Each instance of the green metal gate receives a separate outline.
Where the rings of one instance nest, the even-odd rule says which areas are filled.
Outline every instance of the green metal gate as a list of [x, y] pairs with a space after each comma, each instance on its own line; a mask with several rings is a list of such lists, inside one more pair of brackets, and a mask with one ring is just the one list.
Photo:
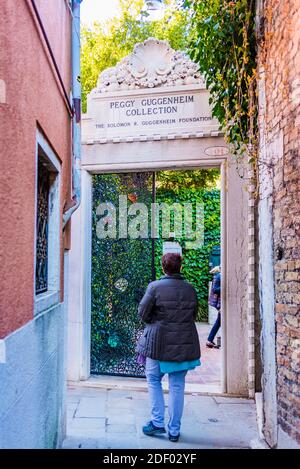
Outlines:
[[[144, 367], [137, 363], [135, 348], [143, 327], [137, 315], [138, 304], [142, 297], [149, 282], [155, 278], [154, 253], [154, 242], [150, 235], [150, 208], [155, 196], [155, 174], [147, 172], [139, 173], [113, 174], [93, 175], [92, 260], [92, 289], [91, 296], [92, 314], [91, 337], [91, 372], [95, 374], [108, 374], [128, 376], [144, 376]], [[125, 200], [129, 214], [126, 220], [130, 222], [130, 205], [137, 203], [144, 203], [149, 210], [148, 230], [146, 238], [131, 239], [124, 234], [124, 226], [120, 229], [120, 214]], [[103, 237], [103, 227], [110, 233], [109, 237]], [[121, 221], [126, 222], [124, 217]]]

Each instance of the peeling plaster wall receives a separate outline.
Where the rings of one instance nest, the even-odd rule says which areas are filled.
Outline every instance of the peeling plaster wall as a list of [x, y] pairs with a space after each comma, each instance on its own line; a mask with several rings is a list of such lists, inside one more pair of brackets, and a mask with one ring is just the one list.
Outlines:
[[[225, 299], [227, 306], [226, 330], [227, 343], [226, 347], [227, 359], [227, 392], [229, 393], [248, 396], [248, 348], [247, 344], [248, 332], [248, 320], [247, 316], [248, 308], [248, 293], [247, 289], [248, 277], [248, 220], [247, 216], [248, 212], [248, 196], [247, 187], [239, 175], [234, 158], [229, 160], [227, 171], [227, 181], [226, 195], [227, 199], [226, 208], [227, 229], [226, 238], [227, 247], [226, 270], [226, 290], [227, 296]], [[243, 168], [238, 169], [243, 173]]]
[[265, 73], [262, 67], [260, 71], [259, 91], [260, 115], [259, 119], [260, 133], [260, 154], [261, 164], [259, 177], [260, 183], [260, 189], [258, 207], [258, 232], [259, 237], [258, 241], [259, 263], [259, 284], [260, 314], [262, 326], [261, 335], [261, 355], [263, 372], [262, 377], [263, 417], [263, 433], [269, 445], [273, 448], [277, 443], [277, 409], [276, 386], [276, 353], [275, 307], [274, 298], [275, 294], [274, 285], [273, 231], [273, 170], [267, 165], [265, 115], [266, 111], [265, 90]]
[[276, 358], [275, 354], [276, 342], [276, 336], [274, 314], [274, 279], [273, 256], [273, 240], [272, 217], [272, 199], [270, 196], [259, 203], [259, 225], [260, 229], [259, 240], [259, 252], [260, 256], [259, 269], [260, 310], [262, 322], [261, 343], [263, 369], [262, 382], [263, 404], [264, 416], [263, 429], [265, 437], [272, 448], [277, 442], [277, 411], [276, 388]]

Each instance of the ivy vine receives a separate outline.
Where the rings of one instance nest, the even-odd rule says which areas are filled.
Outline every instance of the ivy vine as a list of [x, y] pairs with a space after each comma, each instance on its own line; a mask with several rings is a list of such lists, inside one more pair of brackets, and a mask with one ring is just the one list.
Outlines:
[[257, 149], [257, 89], [256, 84], [257, 74], [256, 51], [255, 18], [255, 0], [185, 0], [185, 6], [191, 10], [192, 39], [190, 45], [190, 56], [198, 63], [211, 94], [211, 102], [214, 116], [219, 120], [227, 141], [232, 146], [233, 152], [237, 158], [243, 158], [247, 155], [249, 163], [256, 163]]

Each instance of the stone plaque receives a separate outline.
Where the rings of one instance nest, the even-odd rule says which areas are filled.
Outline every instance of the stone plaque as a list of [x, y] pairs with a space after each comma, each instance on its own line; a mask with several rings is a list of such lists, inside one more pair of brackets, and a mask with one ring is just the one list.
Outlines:
[[159, 135], [161, 136], [187, 134], [216, 131], [219, 129], [218, 121], [212, 117], [208, 99], [208, 91], [193, 86], [193, 90], [188, 87], [182, 87], [175, 89], [166, 89], [162, 88], [146, 92], [136, 91], [127, 92], [127, 94], [109, 93], [92, 97], [89, 102], [89, 112], [88, 119], [84, 119], [83, 128], [83, 140], [94, 139], [92, 140], [111, 139], [120, 137], [151, 136]]
[[120, 139], [145, 140], [163, 137], [186, 137], [202, 133], [209, 134], [220, 129], [217, 119], [213, 118], [209, 101], [209, 93], [199, 72], [198, 65], [191, 61], [187, 55], [180, 51], [173, 50], [166, 41], [160, 41], [154, 38], [150, 38], [142, 43], [135, 46], [133, 53], [126, 57], [116, 66], [105, 70], [100, 74], [96, 88], [89, 94], [87, 105], [88, 111], [82, 120], [82, 142], [97, 141], [103, 142]]
[[225, 146], [213, 146], [211, 147], [207, 147], [204, 152], [205, 152], [206, 155], [213, 156], [223, 156], [228, 154], [229, 152], [228, 148]]

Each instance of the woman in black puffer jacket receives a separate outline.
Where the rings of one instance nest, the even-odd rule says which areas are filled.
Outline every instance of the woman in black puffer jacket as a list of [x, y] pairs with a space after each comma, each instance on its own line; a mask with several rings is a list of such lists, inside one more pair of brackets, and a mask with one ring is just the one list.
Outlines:
[[182, 260], [180, 254], [168, 253], [163, 256], [162, 264], [165, 275], [159, 280], [150, 283], [144, 296], [139, 305], [138, 313], [140, 317], [146, 324], [145, 330], [138, 343], [137, 348], [140, 357], [146, 357], [146, 374], [152, 407], [152, 420], [143, 427], [143, 432], [148, 435], [165, 433], [164, 424], [164, 401], [161, 380], [166, 372], [169, 376], [169, 419], [168, 428], [170, 441], [177, 441], [180, 433], [181, 416], [183, 411], [185, 378], [187, 371], [200, 364], [200, 345], [195, 322], [198, 306], [197, 295], [193, 286], [186, 281], [180, 273]]

